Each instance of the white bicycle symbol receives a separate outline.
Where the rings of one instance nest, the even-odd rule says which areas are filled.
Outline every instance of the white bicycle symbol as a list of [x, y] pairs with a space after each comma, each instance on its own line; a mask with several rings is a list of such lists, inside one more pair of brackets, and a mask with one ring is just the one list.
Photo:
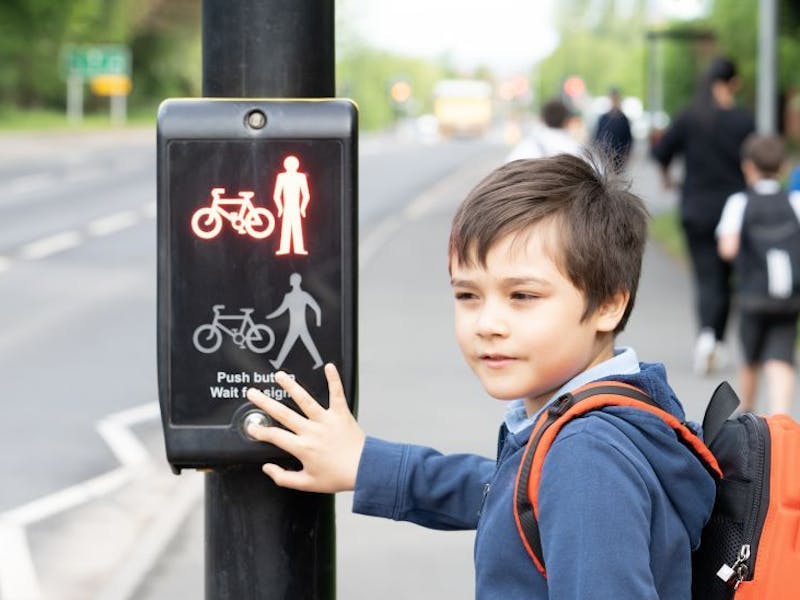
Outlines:
[[[254, 206], [252, 200], [255, 192], [249, 191], [238, 192], [239, 198], [225, 198], [221, 196], [226, 193], [224, 188], [214, 188], [211, 190], [212, 202], [211, 207], [203, 207], [194, 212], [191, 221], [191, 226], [196, 235], [203, 239], [211, 239], [219, 234], [223, 225], [223, 218], [227, 219], [239, 234], [248, 234], [257, 239], [263, 239], [269, 236], [274, 228], [275, 220], [272, 214], [268, 209]], [[224, 207], [238, 207], [238, 210], [229, 210]]]
[[[241, 314], [220, 314], [225, 305], [213, 305], [214, 318], [211, 323], [198, 326], [195, 330], [193, 336], [193, 342], [196, 349], [201, 352], [209, 354], [214, 352], [221, 346], [223, 339], [223, 333], [229, 335], [241, 350], [246, 347], [252, 352], [262, 354], [270, 350], [275, 340], [275, 335], [272, 329], [266, 325], [255, 323], [252, 318], [253, 308], [246, 308], [240, 309]], [[228, 327], [221, 321], [231, 321], [240, 323], [238, 327]]]

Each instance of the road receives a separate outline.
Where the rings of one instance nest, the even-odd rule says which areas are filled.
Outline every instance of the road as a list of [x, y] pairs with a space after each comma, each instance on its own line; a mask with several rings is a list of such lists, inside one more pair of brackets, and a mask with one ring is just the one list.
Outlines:
[[[77, 597], [89, 589], [90, 569], [74, 576], [82, 580], [71, 590], [69, 567], [56, 567], [57, 557], [92, 545], [106, 549], [106, 562], [125, 553], [111, 550], [112, 541], [63, 542], [64, 537], [107, 535], [124, 547], [136, 532], [98, 532], [85, 505], [90, 498], [121, 493], [160, 450], [156, 405], [155, 139], [153, 130], [130, 130], [86, 135], [0, 136], [0, 295], [3, 299], [0, 327], [0, 358], [6, 414], [0, 425], [4, 451], [0, 455], [0, 478], [9, 483], [0, 487], [0, 557], [12, 555], [10, 562], [0, 568], [0, 598], [6, 600], [16, 590], [36, 585], [44, 596]], [[402, 220], [394, 217], [416, 198], [416, 219], [425, 214], [426, 191], [435, 190], [452, 172], [485, 164], [489, 155], [496, 163], [506, 149], [492, 141], [424, 143], [397, 136], [362, 137], [360, 151], [360, 229], [362, 237], [362, 262], [369, 262]], [[369, 360], [362, 367], [362, 390], [368, 380]], [[33, 564], [19, 558], [26, 545]], [[68, 525], [61, 515], [82, 514]], [[442, 239], [435, 258], [444, 264]]]

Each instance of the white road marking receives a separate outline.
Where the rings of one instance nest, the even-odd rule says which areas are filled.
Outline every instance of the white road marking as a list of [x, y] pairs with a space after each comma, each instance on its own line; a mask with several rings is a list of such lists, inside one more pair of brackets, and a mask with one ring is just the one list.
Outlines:
[[431, 212], [436, 206], [449, 199], [452, 199], [452, 189], [472, 173], [477, 172], [474, 160], [463, 166], [424, 191], [405, 207], [403, 213], [406, 218], [410, 220], [416, 220]]
[[30, 559], [30, 552], [24, 527], [0, 518], [0, 597], [10, 599], [41, 600], [41, 591], [35, 571], [33, 563]]
[[91, 479], [58, 491], [0, 514], [0, 598], [14, 600], [40, 600], [41, 593], [25, 530], [27, 526], [107, 494], [119, 488], [152, 465], [144, 445], [133, 435], [130, 428], [136, 424], [156, 418], [159, 413], [158, 403], [153, 402], [113, 414], [99, 421], [96, 428], [123, 465]]
[[96, 597], [96, 600], [130, 600], [147, 576], [156, 566], [158, 561], [192, 510], [196, 508], [203, 498], [205, 477], [196, 472], [186, 473], [180, 477], [188, 478], [169, 499], [169, 510], [160, 511], [150, 526], [143, 531], [133, 553], [127, 557], [124, 569], [118, 569]]
[[77, 246], [82, 243], [83, 237], [78, 231], [72, 230], [68, 230], [27, 244], [20, 249], [20, 257], [27, 260], [32, 260], [41, 259], [51, 255]]
[[390, 214], [385, 218], [363, 238], [359, 245], [359, 268], [363, 268], [377, 253], [384, 244], [402, 227], [409, 222], [420, 219], [432, 211], [439, 205], [452, 198], [453, 193], [464, 193], [454, 191], [461, 182], [472, 173], [478, 172], [475, 161], [470, 161], [422, 192], [406, 205], [402, 212]]
[[[87, 237], [100, 237], [112, 234], [137, 224], [142, 219], [152, 219], [156, 217], [157, 206], [155, 202], [147, 202], [138, 209], [121, 211], [116, 213], [95, 219], [87, 224], [84, 232], [76, 230], [67, 230], [29, 243], [21, 247], [17, 253], [19, 258], [26, 260], [39, 260], [76, 247], [85, 242]], [[0, 255], [0, 273], [9, 269], [14, 262], [12, 258]]]
[[154, 201], [149, 202], [142, 206], [141, 213], [144, 217], [149, 218], [156, 218], [157, 214], [157, 203]]
[[87, 230], [89, 235], [98, 237], [108, 235], [134, 225], [139, 221], [139, 215], [134, 211], [123, 211], [114, 214], [93, 220], [87, 226]]
[[390, 214], [368, 233], [359, 244], [359, 266], [362, 267], [370, 261], [378, 251], [404, 223], [404, 219], [395, 214]]
[[150, 458], [145, 447], [137, 437], [131, 431], [131, 426], [137, 423], [157, 419], [160, 415], [158, 403], [154, 402], [136, 407], [114, 414], [99, 421], [97, 425], [98, 431], [122, 465], [126, 466], [135, 467], [146, 463]]
[[29, 175], [18, 177], [5, 187], [4, 194], [10, 195], [19, 194], [23, 194], [43, 190], [51, 187], [56, 184], [56, 179], [54, 175], [46, 173], [37, 173]]
[[21, 526], [26, 526], [82, 504], [95, 498], [101, 497], [117, 489], [131, 478], [133, 473], [127, 467], [119, 467], [93, 478], [63, 489], [3, 513], [2, 518]]

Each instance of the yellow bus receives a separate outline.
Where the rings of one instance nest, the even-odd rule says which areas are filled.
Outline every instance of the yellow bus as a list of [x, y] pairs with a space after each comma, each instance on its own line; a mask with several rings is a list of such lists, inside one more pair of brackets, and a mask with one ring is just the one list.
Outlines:
[[434, 114], [437, 119], [440, 133], [444, 136], [472, 136], [483, 135], [489, 128], [492, 118], [492, 87], [488, 82], [480, 80], [466, 79], [439, 80], [434, 89]]

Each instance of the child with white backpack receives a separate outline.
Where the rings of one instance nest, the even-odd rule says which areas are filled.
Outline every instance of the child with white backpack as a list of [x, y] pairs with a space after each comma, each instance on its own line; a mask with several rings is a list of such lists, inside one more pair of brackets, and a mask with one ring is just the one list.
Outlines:
[[771, 414], [789, 412], [795, 384], [794, 363], [798, 316], [800, 312], [800, 193], [784, 191], [778, 179], [785, 163], [785, 147], [780, 137], [752, 134], [744, 143], [742, 153], [742, 168], [749, 189], [729, 196], [716, 229], [720, 257], [733, 262], [737, 303], [740, 313], [740, 339], [744, 361], [740, 374], [740, 394], [743, 410], [754, 410], [759, 374], [762, 367], [767, 380]]

